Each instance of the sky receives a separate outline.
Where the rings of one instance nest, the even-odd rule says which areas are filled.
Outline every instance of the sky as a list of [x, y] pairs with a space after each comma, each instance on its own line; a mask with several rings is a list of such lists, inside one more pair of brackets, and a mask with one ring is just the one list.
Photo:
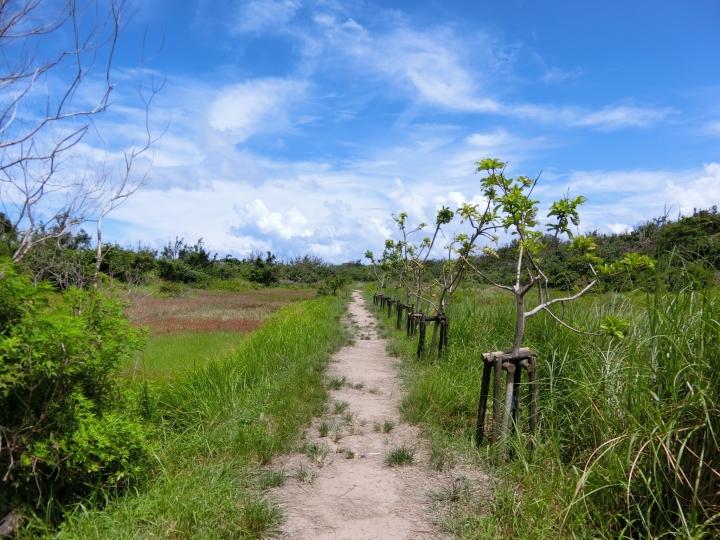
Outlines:
[[536, 194], [544, 217], [551, 202], [567, 194], [588, 197], [581, 211], [581, 230], [619, 233], [667, 212], [672, 218], [720, 203], [720, 7], [718, 0], [666, 1], [417, 1], [247, 0], [146, 0], [135, 5], [118, 47], [114, 70], [129, 74], [113, 93], [111, 109], [95, 122], [107, 150], [116, 153], [142, 132], [145, 120], [137, 86], [164, 81], [150, 108], [150, 131], [162, 136], [152, 158], [148, 185], [108, 217], [105, 238], [124, 245], [147, 244], [158, 248], [177, 236], [193, 243], [201, 237], [211, 251], [241, 257], [254, 250], [270, 251], [285, 259], [310, 252], [332, 263], [361, 259], [366, 250], [381, 251], [384, 239], [398, 234], [391, 216], [406, 212], [411, 223], [432, 222], [438, 208], [481, 199], [474, 162], [492, 156], [508, 162], [508, 175], [540, 176]]

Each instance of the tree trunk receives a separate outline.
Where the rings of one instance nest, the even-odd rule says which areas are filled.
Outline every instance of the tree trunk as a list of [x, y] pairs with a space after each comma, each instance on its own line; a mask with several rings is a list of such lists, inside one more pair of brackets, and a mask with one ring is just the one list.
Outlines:
[[98, 286], [98, 277], [100, 269], [102, 258], [102, 235], [101, 231], [102, 225], [102, 215], [100, 215], [97, 225], [97, 236], [96, 259], [94, 272], [93, 279], [94, 286], [97, 290]]
[[512, 353], [518, 353], [521, 347], [524, 332], [525, 322], [524, 301], [524, 297], [520, 293], [516, 292], [516, 305], [517, 313], [516, 326]]

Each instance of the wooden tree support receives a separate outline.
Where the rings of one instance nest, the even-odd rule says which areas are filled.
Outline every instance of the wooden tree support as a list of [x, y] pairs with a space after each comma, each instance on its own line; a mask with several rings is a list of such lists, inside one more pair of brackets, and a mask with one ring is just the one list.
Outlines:
[[449, 341], [449, 318], [444, 314], [428, 317], [422, 312], [410, 314], [408, 324], [413, 325], [413, 330], [408, 332], [408, 335], [414, 335], [414, 327], [419, 328], [419, 337], [417, 353], [418, 358], [422, 357], [425, 352], [425, 343], [428, 323], [434, 323], [440, 326], [440, 337], [438, 347], [438, 356], [442, 354], [443, 350], [447, 349]]
[[[523, 369], [528, 372], [529, 388], [528, 396], [530, 412], [529, 427], [530, 431], [534, 436], [537, 425], [537, 357], [536, 352], [523, 347], [518, 353], [500, 351], [483, 353], [482, 358], [484, 364], [481, 384], [475, 440], [477, 446], [481, 445], [484, 436], [485, 420], [491, 375], [493, 375], [493, 419], [491, 441], [493, 443], [506, 436], [511, 418], [514, 424], [518, 422], [521, 374]], [[502, 371], [507, 371], [503, 412], [502, 379]]]

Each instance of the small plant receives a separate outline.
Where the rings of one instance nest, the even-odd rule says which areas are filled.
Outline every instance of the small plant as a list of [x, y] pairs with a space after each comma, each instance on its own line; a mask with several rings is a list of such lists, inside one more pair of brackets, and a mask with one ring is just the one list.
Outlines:
[[258, 477], [257, 484], [258, 487], [263, 490], [282, 486], [285, 482], [285, 475], [284, 471], [280, 470], [271, 470], [269, 471], [265, 471]]
[[352, 413], [346, 413], [342, 415], [342, 419], [345, 424], [351, 424], [353, 423], [355, 419], [355, 415]]
[[316, 475], [308, 470], [303, 466], [299, 466], [295, 471], [292, 477], [299, 481], [311, 483], [315, 479]]
[[340, 390], [346, 382], [346, 378], [344, 377], [340, 378], [334, 377], [328, 381], [327, 385], [328, 389], [333, 390]]
[[372, 387], [374, 388], [368, 389], [369, 393], [377, 395], [381, 394], [381, 391], [376, 387]]
[[437, 471], [442, 471], [448, 468], [452, 465], [452, 461], [444, 447], [437, 445], [433, 445], [431, 448], [429, 458], [429, 464], [431, 468]]
[[394, 448], [387, 453], [384, 460], [386, 464], [393, 467], [397, 467], [411, 465], [414, 460], [414, 453], [412, 449], [410, 449], [403, 445], [399, 447]]
[[362, 383], [356, 383], [354, 384], [348, 384], [347, 386], [352, 389], [357, 390], [361, 390], [364, 388], [364, 384]]
[[345, 412], [348, 408], [350, 404], [346, 401], [337, 401], [334, 403], [334, 407], [333, 414], [341, 414]]
[[323, 438], [327, 436], [330, 430], [330, 426], [328, 422], [324, 421], [318, 426], [318, 430], [320, 437], [324, 437]]
[[388, 420], [384, 420], [382, 428], [382, 432], [386, 434], [390, 433], [395, 426], [394, 422]]
[[436, 501], [443, 503], [456, 503], [470, 498], [472, 494], [472, 485], [469, 479], [464, 476], [455, 479], [450, 485], [439, 490], [430, 493], [430, 497]]
[[325, 445], [321, 445], [314, 443], [310, 444], [305, 444], [302, 449], [303, 453], [305, 453], [309, 459], [314, 461], [321, 462], [327, 456], [328, 452], [328, 447]]
[[338, 451], [338, 452], [343, 454], [344, 455], [346, 459], [353, 459], [355, 456], [355, 454], [351, 449], [347, 448], [343, 448], [339, 450]]
[[270, 501], [264, 498], [254, 498], [245, 503], [241, 511], [242, 527], [244, 532], [248, 533], [254, 538], [260, 538], [275, 532], [274, 528], [278, 525], [282, 518], [282, 511]]

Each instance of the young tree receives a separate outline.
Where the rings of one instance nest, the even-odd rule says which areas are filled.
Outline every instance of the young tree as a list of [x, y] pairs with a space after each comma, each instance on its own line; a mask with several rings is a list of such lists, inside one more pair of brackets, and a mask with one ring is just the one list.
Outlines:
[[[534, 180], [522, 175], [515, 179], [504, 176], [506, 163], [495, 159], [484, 159], [476, 163], [476, 173], [487, 173], [481, 180], [482, 192], [488, 202], [488, 210], [493, 205], [491, 220], [497, 220], [504, 230], [517, 237], [517, 257], [514, 283], [510, 285], [495, 282], [473, 264], [467, 253], [462, 254], [466, 264], [484, 279], [500, 289], [515, 295], [516, 315], [515, 331], [511, 353], [518, 354], [521, 348], [527, 319], [541, 312], [547, 313], [565, 328], [581, 333], [588, 333], [569, 325], [550, 309], [553, 305], [572, 301], [584, 295], [597, 284], [602, 274], [611, 274], [622, 268], [636, 269], [654, 264], [648, 257], [631, 254], [613, 265], [604, 265], [602, 259], [595, 254], [596, 246], [593, 236], [574, 234], [571, 227], [580, 225], [578, 209], [587, 199], [581, 195], [571, 199], [568, 195], [552, 203], [547, 217], [552, 220], [545, 226], [555, 240], [561, 235], [566, 235], [570, 242], [569, 249], [577, 254], [586, 264], [593, 279], [575, 294], [551, 299], [547, 278], [542, 268], [552, 242], [543, 241], [545, 233], [538, 229], [538, 201], [531, 199], [532, 192], [539, 177]], [[535, 288], [538, 293], [538, 303], [530, 309], [525, 308], [525, 296]], [[484, 247], [485, 254], [494, 254], [493, 248]]]

